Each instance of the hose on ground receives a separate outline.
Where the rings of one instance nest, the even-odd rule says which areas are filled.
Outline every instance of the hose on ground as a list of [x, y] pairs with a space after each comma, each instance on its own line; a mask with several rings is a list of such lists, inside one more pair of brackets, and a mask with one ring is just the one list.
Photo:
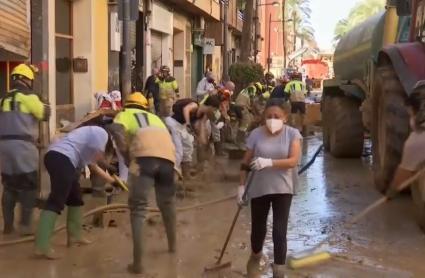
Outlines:
[[[236, 193], [228, 196], [210, 201], [205, 202], [193, 205], [182, 207], [177, 208], [177, 212], [184, 212], [201, 208], [202, 207], [209, 206], [231, 200], [236, 198]], [[128, 209], [128, 204], [111, 204], [109, 205], [101, 206], [93, 209], [85, 213], [83, 216], [84, 219], [97, 214], [102, 213], [106, 211], [121, 210]], [[13, 240], [3, 241], [0, 242], [0, 247], [18, 244], [30, 242], [34, 241], [35, 237], [34, 235]], [[301, 168], [298, 172], [299, 176], [306, 171], [315, 161], [317, 157], [320, 153], [324, 145], [321, 145], [314, 154], [310, 161]], [[158, 213], [160, 212], [158, 208], [148, 207], [147, 211], [151, 213]], [[56, 233], [65, 229], [67, 225], [62, 225], [57, 227], [53, 232]]]

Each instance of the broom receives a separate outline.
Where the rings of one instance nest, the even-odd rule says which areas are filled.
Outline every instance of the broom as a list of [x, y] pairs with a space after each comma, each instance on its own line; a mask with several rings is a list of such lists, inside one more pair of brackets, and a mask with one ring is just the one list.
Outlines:
[[[322, 263], [331, 259], [332, 257], [331, 253], [327, 251], [321, 251], [323, 245], [331, 239], [335, 235], [332, 234], [326, 238], [322, 241], [315, 247], [298, 254], [290, 256], [288, 259], [288, 266], [292, 269], [297, 269], [318, 264]], [[362, 219], [371, 212], [378, 208], [385, 203], [390, 200], [387, 196], [384, 196], [379, 199], [366, 208], [356, 215], [348, 222], [344, 225], [348, 228]], [[418, 172], [414, 175], [402, 183], [397, 189], [398, 193], [402, 191], [408, 187], [418, 179], [425, 173], [425, 167]]]

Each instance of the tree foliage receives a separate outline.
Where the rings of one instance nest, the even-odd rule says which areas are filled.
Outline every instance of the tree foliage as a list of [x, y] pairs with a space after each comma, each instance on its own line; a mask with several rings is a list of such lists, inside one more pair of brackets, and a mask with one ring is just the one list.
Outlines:
[[311, 24], [310, 20], [312, 12], [310, 8], [310, 0], [286, 0], [286, 4], [285, 19], [291, 19], [292, 21], [288, 23], [290, 25], [287, 27], [292, 27], [292, 29], [295, 24], [295, 32], [298, 38], [299, 38], [303, 41], [311, 42], [315, 41], [314, 34], [314, 29]]
[[383, 10], [385, 8], [386, 0], [363, 0], [352, 8], [347, 18], [340, 20], [337, 24], [335, 28], [334, 34], [334, 38], [335, 44], [346, 34], [352, 29], [359, 24], [363, 22], [372, 16]]
[[247, 86], [252, 82], [257, 82], [263, 79], [264, 69], [261, 64], [250, 62], [241, 62], [230, 65], [229, 72], [230, 80], [234, 81], [238, 91]]

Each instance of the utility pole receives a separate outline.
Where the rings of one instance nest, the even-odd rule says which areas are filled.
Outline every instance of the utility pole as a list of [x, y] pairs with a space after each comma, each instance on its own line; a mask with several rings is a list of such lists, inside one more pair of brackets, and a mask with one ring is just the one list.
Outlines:
[[254, 62], [257, 63], [258, 45], [257, 38], [258, 40], [258, 31], [259, 13], [259, 9], [258, 11], [259, 5], [258, 0], [255, 0], [255, 9], [254, 32]]
[[122, 57], [122, 67], [120, 72], [121, 74], [120, 78], [121, 78], [122, 95], [123, 99], [131, 93], [131, 59], [130, 36], [130, 11], [131, 13], [130, 4], [130, 0], [121, 0], [123, 5], [123, 34]]
[[283, 63], [284, 71], [286, 71], [286, 60], [287, 52], [286, 41], [285, 24], [285, 19], [286, 17], [285, 12], [286, 0], [282, 0], [282, 28], [283, 46]]
[[268, 34], [268, 55], [267, 64], [268, 72], [270, 72], [271, 62], [271, 33], [272, 15], [270, 11], [269, 15], [269, 19]]
[[[31, 63], [35, 65], [39, 68], [39, 72], [36, 76], [34, 83], [34, 91], [38, 93], [43, 101], [49, 103], [49, 33], [50, 31], [48, 21], [49, 20], [48, 7], [53, 3], [48, 0], [34, 0], [30, 2], [31, 8]], [[43, 158], [50, 140], [50, 131], [49, 122], [41, 122], [39, 125], [39, 139], [41, 147], [39, 150], [39, 168], [38, 183], [39, 197], [42, 199], [46, 198], [50, 185], [50, 180], [44, 165]], [[50, 108], [55, 109], [55, 105], [54, 102]]]
[[229, 79], [228, 73], [229, 69], [228, 52], [228, 8], [227, 10], [229, 0], [225, 0], [223, 4], [223, 14], [224, 12], [223, 18], [224, 22], [223, 26], [224, 30], [223, 35], [224, 35], [223, 42], [223, 73], [222, 77], [223, 81], [228, 81]]

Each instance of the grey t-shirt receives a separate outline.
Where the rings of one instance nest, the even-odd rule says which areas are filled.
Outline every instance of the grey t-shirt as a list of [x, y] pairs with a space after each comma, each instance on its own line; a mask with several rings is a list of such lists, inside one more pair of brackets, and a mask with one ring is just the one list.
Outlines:
[[72, 131], [64, 137], [51, 145], [48, 150], [58, 152], [68, 157], [73, 165], [77, 168], [82, 168], [94, 162], [95, 155], [100, 152], [105, 152], [106, 145], [108, 140], [108, 134], [103, 128], [96, 126], [87, 126], [78, 128]]
[[413, 171], [418, 171], [420, 166], [425, 162], [425, 132], [412, 132], [408, 138], [405, 143], [403, 152], [402, 161], [400, 167], [406, 170]]
[[[279, 134], [271, 135], [266, 128], [267, 127], [262, 126], [253, 130], [247, 139], [247, 148], [254, 151], [254, 159], [258, 157], [276, 159], [285, 159], [289, 157], [291, 144], [295, 140], [303, 138], [297, 129], [285, 125], [283, 130]], [[297, 167], [290, 169], [286, 169], [266, 168], [262, 170], [254, 172], [251, 186], [248, 194], [250, 198], [255, 198], [271, 194], [294, 194], [294, 189], [298, 182]]]

